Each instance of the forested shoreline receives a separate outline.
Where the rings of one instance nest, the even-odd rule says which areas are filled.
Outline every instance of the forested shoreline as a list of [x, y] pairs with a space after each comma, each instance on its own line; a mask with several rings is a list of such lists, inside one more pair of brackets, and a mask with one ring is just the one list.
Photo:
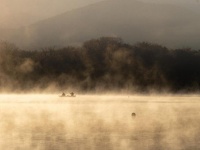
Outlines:
[[72, 46], [60, 48], [55, 48], [51, 47], [33, 51], [18, 49], [15, 45], [5, 42], [0, 42], [0, 91], [3, 92], [7, 91], [14, 92], [24, 91], [26, 92], [33, 91], [58, 90], [62, 91], [70, 89], [75, 89], [82, 92], [95, 92], [122, 91], [144, 93], [153, 91], [158, 92], [168, 92], [177, 93], [181, 92], [186, 93], [198, 92], [200, 88], [200, 50], [193, 50], [189, 48], [172, 49], [156, 44], [144, 42], [137, 43], [133, 45], [124, 42], [119, 38], [107, 37], [103, 37], [98, 39], [93, 39], [85, 42], [82, 46], [78, 47]]

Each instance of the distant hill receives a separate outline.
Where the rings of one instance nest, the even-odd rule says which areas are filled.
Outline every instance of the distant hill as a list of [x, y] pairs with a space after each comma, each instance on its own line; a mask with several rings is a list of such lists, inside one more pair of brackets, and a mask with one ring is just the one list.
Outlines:
[[15, 43], [20, 47], [29, 48], [33, 48], [55, 46], [64, 46], [81, 44], [82, 42], [92, 38], [96, 38], [104, 36], [120, 37], [131, 44], [140, 41], [144, 41], [162, 44], [171, 47], [185, 47], [200, 48], [199, 35], [200, 37], [200, 26], [199, 15], [194, 13], [194, 12], [178, 6], [166, 4], [159, 4], [135, 1], [136, 0], [109, 0], [101, 2], [68, 12], [62, 14], [36, 23], [30, 26], [13, 31], [10, 35], [5, 36], [7, 40]]

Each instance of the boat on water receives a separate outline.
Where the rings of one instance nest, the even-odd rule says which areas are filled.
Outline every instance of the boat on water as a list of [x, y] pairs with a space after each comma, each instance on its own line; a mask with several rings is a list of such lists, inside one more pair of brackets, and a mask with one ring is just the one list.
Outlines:
[[67, 95], [63, 96], [61, 95], [58, 97], [76, 97], [76, 95], [72, 96], [71, 95]]
[[68, 95], [66, 95], [65, 93], [61, 93], [63, 94], [58, 97], [76, 97], [76, 95], [72, 92]]

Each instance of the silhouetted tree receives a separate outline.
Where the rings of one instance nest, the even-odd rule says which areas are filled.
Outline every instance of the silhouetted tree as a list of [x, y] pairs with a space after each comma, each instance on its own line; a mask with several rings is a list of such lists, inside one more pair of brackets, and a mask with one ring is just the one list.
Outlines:
[[184, 91], [189, 92], [199, 91], [200, 85], [200, 51], [188, 49], [169, 49], [160, 45], [144, 42], [139, 43], [132, 45], [124, 43], [120, 38], [107, 37], [103, 37], [98, 39], [93, 39], [85, 42], [82, 47], [47, 48], [35, 51], [19, 50], [15, 45], [5, 42], [0, 42], [0, 91], [6, 88], [12, 91], [19, 90], [23, 90], [28, 91], [35, 87], [43, 89], [47, 88], [52, 83], [59, 89], [61, 89], [72, 86], [84, 91], [93, 91], [97, 89], [106, 90], [119, 90], [124, 89], [135, 90], [139, 92], [147, 92], [153, 89], [158, 91], [167, 90], [174, 92]]

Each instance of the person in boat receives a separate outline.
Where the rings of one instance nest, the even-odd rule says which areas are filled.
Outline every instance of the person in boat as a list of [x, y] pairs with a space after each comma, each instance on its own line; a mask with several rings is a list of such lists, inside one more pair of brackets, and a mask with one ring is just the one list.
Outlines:
[[73, 92], [72, 93], [71, 91], [70, 96], [73, 96], [71, 97], [75, 96]]
[[63, 91], [62, 96], [65, 96], [65, 93]]

